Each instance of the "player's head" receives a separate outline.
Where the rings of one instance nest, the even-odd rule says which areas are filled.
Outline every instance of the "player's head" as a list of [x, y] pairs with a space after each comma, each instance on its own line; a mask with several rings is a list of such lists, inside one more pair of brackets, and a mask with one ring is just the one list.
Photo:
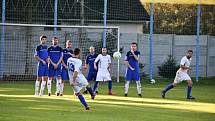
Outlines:
[[94, 54], [95, 50], [95, 49], [92, 45], [89, 49], [90, 54]]
[[52, 43], [53, 45], [57, 45], [58, 43], [58, 38], [57, 37], [53, 37], [52, 39]]
[[67, 40], [66, 44], [66, 48], [72, 48], [72, 41], [71, 40]]
[[187, 49], [186, 56], [189, 60], [192, 56], [193, 52], [193, 51], [194, 50], [189, 49], [188, 51]]
[[74, 51], [74, 56], [78, 58], [80, 58], [80, 54], [81, 50], [79, 48], [75, 48]]
[[132, 42], [130, 46], [131, 50], [136, 51], [137, 49], [137, 43], [136, 42]]
[[47, 37], [43, 35], [41, 37], [40, 35], [40, 40], [41, 44], [45, 44], [47, 40]]
[[107, 53], [107, 49], [108, 48], [104, 47], [102, 49], [102, 55], [106, 55]]

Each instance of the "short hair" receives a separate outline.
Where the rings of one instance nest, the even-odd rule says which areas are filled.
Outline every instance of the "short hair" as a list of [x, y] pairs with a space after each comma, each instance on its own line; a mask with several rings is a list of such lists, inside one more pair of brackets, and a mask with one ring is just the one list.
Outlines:
[[53, 37], [52, 40], [57, 39], [59, 39], [57, 37]]
[[132, 42], [131, 44], [135, 44], [137, 47], [137, 43], [136, 42]]
[[72, 41], [71, 40], [67, 40], [66, 43], [72, 43]]
[[193, 50], [189, 49], [188, 51], [187, 49], [187, 53], [192, 52], [193, 54]]
[[47, 36], [43, 35], [40, 36], [40, 40], [42, 40], [44, 38], [48, 39], [47, 38]]
[[80, 53], [80, 49], [79, 48], [75, 48], [74, 51], [74, 55], [78, 55]]

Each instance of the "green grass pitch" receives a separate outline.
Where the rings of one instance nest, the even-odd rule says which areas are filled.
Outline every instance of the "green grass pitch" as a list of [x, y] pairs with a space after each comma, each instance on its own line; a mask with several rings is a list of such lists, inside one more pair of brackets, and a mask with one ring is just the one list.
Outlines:
[[[68, 83], [66, 83], [64, 95], [63, 97], [58, 97], [53, 94], [50, 98], [46, 95], [42, 97], [38, 97], [34, 96], [34, 81], [30, 82], [0, 82], [0, 121], [215, 121], [215, 79], [200, 79], [199, 83], [195, 83], [191, 94], [198, 99], [194, 100], [186, 100], [186, 84], [182, 83], [168, 93], [166, 99], [160, 99], [160, 91], [171, 81], [157, 80], [156, 84], [151, 84], [145, 80], [142, 84], [143, 89], [142, 91], [143, 97], [139, 98], [136, 93], [136, 87], [133, 81], [131, 84], [129, 91], [128, 97], [124, 97], [124, 85], [123, 81], [120, 83], [113, 83], [113, 91], [114, 95], [112, 96], [107, 95], [107, 84], [101, 83], [99, 87], [99, 93], [94, 100], [91, 100], [89, 95], [84, 95], [87, 102], [90, 107], [89, 111], [84, 110], [84, 108], [77, 98], [73, 94], [73, 92]], [[54, 83], [52, 92], [54, 92], [55, 83]], [[48, 94], [46, 90], [44, 94]]]

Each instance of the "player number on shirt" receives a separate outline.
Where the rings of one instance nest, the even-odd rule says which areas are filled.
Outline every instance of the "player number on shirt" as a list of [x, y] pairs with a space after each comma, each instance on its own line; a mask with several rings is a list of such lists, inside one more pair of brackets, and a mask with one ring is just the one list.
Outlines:
[[74, 65], [75, 64], [71, 63], [69, 65], [69, 70], [73, 72], [74, 72], [75, 68], [74, 69]]

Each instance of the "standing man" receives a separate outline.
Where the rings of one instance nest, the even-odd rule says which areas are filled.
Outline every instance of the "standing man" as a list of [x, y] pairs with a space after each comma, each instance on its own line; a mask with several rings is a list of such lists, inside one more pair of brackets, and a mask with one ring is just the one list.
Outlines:
[[186, 55], [181, 59], [180, 66], [179, 70], [176, 73], [176, 75], [173, 83], [169, 84], [161, 93], [161, 97], [164, 98], [165, 98], [165, 95], [167, 91], [173, 88], [178, 84], [184, 80], [186, 81], [188, 86], [187, 87], [187, 99], [196, 99], [190, 95], [193, 83], [190, 77], [187, 73], [187, 72], [192, 69], [190, 67], [191, 59], [193, 52], [192, 50], [187, 50]]
[[[94, 69], [94, 63], [97, 56], [99, 56], [95, 53], [95, 49], [92, 45], [89, 49], [90, 54], [86, 57], [85, 65], [85, 69], [89, 68], [88, 69], [88, 73], [87, 78], [88, 82], [92, 81], [93, 79], [95, 82], [97, 74], [97, 70]], [[84, 93], [87, 94], [87, 90], [85, 90]], [[98, 93], [98, 91], [95, 92]]]
[[[35, 95], [38, 96], [38, 95], [43, 96], [44, 89], [46, 84], [46, 82], [48, 79], [48, 50], [47, 50], [48, 48], [46, 44], [47, 38], [47, 37], [43, 35], [41, 36], [40, 37], [40, 44], [36, 47], [35, 54], [34, 56], [37, 61], [38, 61], [37, 72], [37, 79], [35, 85]], [[39, 91], [40, 83], [42, 81], [40, 90], [40, 94]]]
[[64, 82], [65, 80], [69, 80], [68, 71], [67, 61], [68, 59], [69, 58], [73, 56], [72, 53], [73, 55], [72, 45], [72, 41], [71, 40], [67, 40], [66, 44], [66, 48], [64, 49], [63, 50], [62, 68], [62, 75], [61, 73], [62, 80], [61, 84], [60, 88], [61, 86], [60, 91], [60, 96], [63, 96]]
[[[112, 82], [110, 74], [111, 68], [111, 59], [110, 55], [107, 54], [107, 48], [103, 47], [102, 50], [102, 54], [99, 54], [95, 60], [94, 65], [94, 69], [97, 70], [98, 70], [97, 76], [96, 78], [96, 82], [94, 84], [94, 93], [95, 91], [98, 87], [99, 80], [100, 81], [108, 81], [108, 87], [109, 91], [108, 94], [111, 95], [112, 95]], [[97, 65], [98, 62], [98, 67]]]
[[124, 62], [125, 63], [127, 67], [125, 81], [126, 79], [125, 84], [125, 95], [127, 98], [129, 88], [129, 84], [132, 79], [136, 82], [136, 84], [138, 96], [142, 97], [141, 92], [141, 85], [140, 81], [139, 68], [139, 59], [140, 53], [137, 49], [137, 44], [136, 42], [132, 42], [130, 46], [130, 51], [127, 52]]
[[50, 61], [49, 66], [49, 78], [47, 86], [48, 88], [48, 95], [51, 96], [51, 82], [55, 77], [56, 79], [56, 95], [59, 96], [60, 94], [60, 92], [61, 80], [62, 82], [61, 77], [61, 64], [63, 56], [62, 52], [62, 48], [59, 46], [58, 45], [58, 39], [57, 37], [53, 37], [52, 42], [52, 46], [48, 48], [49, 58]]
[[81, 93], [81, 89], [85, 87], [86, 87], [90, 94], [91, 94], [91, 98], [94, 99], [95, 96], [91, 87], [88, 86], [88, 83], [85, 77], [82, 73], [81, 71], [82, 67], [82, 60], [79, 59], [81, 53], [79, 48], [75, 48], [74, 51], [74, 56], [69, 58], [67, 62], [68, 67], [68, 71], [70, 84], [73, 88], [75, 95], [79, 98], [80, 102], [84, 105], [86, 110], [89, 110], [89, 107], [84, 98], [82, 94]]

